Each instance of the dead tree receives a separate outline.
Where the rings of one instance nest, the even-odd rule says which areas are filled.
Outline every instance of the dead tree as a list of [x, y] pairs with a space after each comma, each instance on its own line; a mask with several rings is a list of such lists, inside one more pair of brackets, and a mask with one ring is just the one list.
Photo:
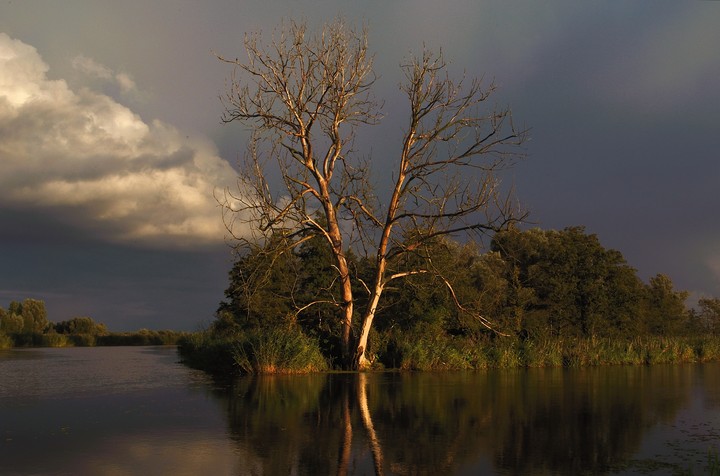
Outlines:
[[[290, 248], [313, 236], [323, 236], [333, 253], [335, 270], [342, 288], [339, 317], [342, 323], [342, 347], [344, 364], [362, 369], [369, 364], [366, 352], [369, 334], [384, 290], [394, 280], [421, 273], [437, 273], [426, 247], [445, 236], [496, 231], [524, 217], [507, 190], [501, 188], [497, 173], [513, 163], [526, 132], [515, 128], [509, 108], [497, 109], [485, 106], [495, 87], [476, 80], [455, 82], [449, 78], [443, 56], [426, 51], [401, 66], [406, 78], [400, 89], [407, 97], [410, 109], [400, 151], [383, 151], [383, 159], [394, 172], [389, 190], [379, 190], [372, 177], [369, 161], [358, 157], [353, 149], [358, 127], [380, 122], [380, 107], [371, 92], [376, 78], [368, 51], [366, 30], [356, 31], [338, 20], [311, 34], [303, 23], [284, 23], [264, 45], [260, 34], [246, 36], [247, 60], [219, 58], [236, 66], [225, 99], [225, 122], [239, 121], [252, 127], [252, 136], [238, 180], [238, 191], [227, 190], [221, 199], [228, 229], [235, 233], [238, 245], [248, 245], [281, 235]], [[346, 254], [350, 248], [374, 262], [372, 283], [353, 281]], [[369, 295], [355, 340], [352, 334], [355, 297], [359, 291]], [[440, 277], [453, 294], [452, 283]], [[492, 324], [478, 316], [489, 328]]]

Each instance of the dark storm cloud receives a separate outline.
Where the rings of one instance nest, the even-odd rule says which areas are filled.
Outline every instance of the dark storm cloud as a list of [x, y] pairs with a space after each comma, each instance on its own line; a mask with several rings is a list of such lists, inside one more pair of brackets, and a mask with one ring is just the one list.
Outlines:
[[[668, 274], [678, 287], [700, 295], [720, 295], [720, 200], [716, 192], [720, 177], [720, 91], [719, 87], [720, 2], [512, 2], [407, 0], [354, 2], [263, 2], [224, 0], [208, 3], [170, 0], [151, 2], [27, 1], [0, 4], [0, 28], [15, 47], [25, 47], [21, 81], [0, 81], [0, 92], [15, 99], [0, 101], [0, 195], [5, 213], [0, 238], [10, 254], [18, 242], [34, 243], [23, 248], [27, 269], [17, 276], [3, 275], [0, 289], [47, 291], [53, 284], [30, 276], [56, 272], [32, 257], [36, 255], [52, 261], [52, 253], [39, 252], [56, 240], [64, 246], [56, 252], [74, 258], [61, 263], [84, 262], [89, 276], [128, 260], [146, 264], [91, 285], [93, 308], [113, 315], [114, 322], [142, 322], [142, 315], [159, 317], [166, 307], [188, 322], [215, 308], [228, 264], [221, 243], [223, 234], [214, 200], [201, 199], [198, 191], [210, 189], [233, 173], [230, 164], [246, 150], [247, 131], [237, 125], [220, 125], [220, 100], [230, 69], [217, 61], [212, 52], [243, 58], [242, 41], [246, 31], [272, 32], [282, 18], [303, 18], [315, 26], [342, 14], [354, 25], [367, 25], [378, 75], [376, 96], [385, 102], [383, 124], [362, 133], [357, 152], [371, 156], [374, 174], [385, 177], [399, 147], [397, 136], [406, 121], [406, 104], [396, 85], [403, 79], [398, 64], [424, 47], [443, 50], [453, 75], [491, 79], [500, 87], [491, 101], [512, 107], [517, 121], [532, 128], [527, 158], [507, 174], [536, 224], [547, 229], [584, 224], [607, 246], [619, 249], [645, 278], [659, 272]], [[187, 248], [167, 260], [143, 254], [142, 246], [152, 245], [154, 250], [181, 239]], [[112, 245], [84, 257], [71, 251], [114, 239], [135, 250], [114, 254]], [[42, 100], [16, 115], [17, 97], [30, 88]], [[201, 243], [208, 247], [207, 262], [190, 252]], [[57, 293], [85, 301], [77, 288]], [[162, 277], [186, 275], [184, 283]], [[114, 299], [112, 289], [122, 289], [122, 299]], [[220, 232], [209, 232], [211, 219]], [[63, 275], [72, 282], [75, 271]]]

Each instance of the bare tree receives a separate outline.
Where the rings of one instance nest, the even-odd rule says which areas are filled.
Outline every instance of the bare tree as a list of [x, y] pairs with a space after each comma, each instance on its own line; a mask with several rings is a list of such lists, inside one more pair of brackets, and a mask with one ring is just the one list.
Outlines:
[[[368, 52], [366, 32], [347, 27], [342, 20], [335, 20], [316, 34], [307, 33], [306, 24], [291, 22], [282, 26], [265, 45], [258, 34], [246, 37], [247, 60], [219, 58], [236, 66], [225, 101], [225, 122], [239, 121], [251, 125], [253, 133], [239, 178], [237, 192], [227, 190], [221, 200], [230, 232], [239, 224], [252, 224], [252, 235], [236, 235], [238, 244], [247, 246], [281, 235], [288, 249], [313, 236], [322, 235], [331, 247], [342, 292], [340, 307], [344, 363], [360, 369], [370, 364], [365, 354], [369, 333], [384, 290], [394, 280], [422, 273], [436, 273], [428, 247], [447, 235], [492, 232], [522, 218], [508, 192], [502, 190], [496, 173], [512, 164], [526, 133], [515, 129], [509, 109], [484, 108], [495, 87], [491, 84], [485, 88], [479, 80], [455, 82], [449, 78], [443, 56], [426, 51], [402, 66], [406, 78], [400, 89], [409, 99], [409, 115], [400, 150], [396, 151], [390, 190], [377, 190], [370, 172], [370, 162], [357, 157], [352, 146], [359, 126], [380, 122], [380, 107], [370, 91], [376, 79]], [[346, 254], [350, 248], [373, 259], [374, 267], [372, 282], [353, 282]], [[353, 339], [353, 307], [358, 289], [368, 295], [357, 338]], [[270, 183], [272, 172], [279, 172], [279, 187]], [[454, 296], [450, 281], [440, 278]], [[490, 322], [477, 315], [488, 327]]]

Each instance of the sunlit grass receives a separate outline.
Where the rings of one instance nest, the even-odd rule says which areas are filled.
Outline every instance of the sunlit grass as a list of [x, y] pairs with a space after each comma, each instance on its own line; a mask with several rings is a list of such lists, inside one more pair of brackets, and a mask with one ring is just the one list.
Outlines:
[[328, 366], [319, 349], [318, 343], [313, 339], [307, 336], [298, 328], [277, 328], [254, 333], [236, 342], [233, 347], [233, 357], [235, 364], [242, 373], [255, 374], [301, 373], [309, 373], [327, 370]]
[[720, 337], [709, 336], [705, 337], [673, 337], [645, 336], [633, 338], [544, 338], [522, 341], [512, 338], [505, 339], [499, 338], [487, 343], [489, 360], [488, 366], [498, 368], [521, 367], [581, 367], [605, 365], [633, 365], [675, 363], [687, 363], [720, 360]]

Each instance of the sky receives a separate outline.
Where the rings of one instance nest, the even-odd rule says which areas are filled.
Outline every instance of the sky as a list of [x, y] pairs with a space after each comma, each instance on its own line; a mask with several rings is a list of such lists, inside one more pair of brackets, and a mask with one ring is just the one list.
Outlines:
[[364, 2], [315, 0], [234, 0], [76, 1], [0, 0], [0, 307], [29, 297], [44, 300], [52, 322], [88, 315], [113, 330], [160, 329], [197, 330], [209, 324], [223, 295], [233, 257], [213, 192], [235, 183], [235, 171], [249, 136], [241, 124], [221, 124], [222, 101], [231, 68], [214, 56], [243, 57], [243, 36], [248, 32], [271, 33], [283, 19], [302, 19], [313, 28], [342, 15], [350, 24], [367, 27], [378, 80], [374, 94], [384, 101], [383, 122], [365, 135], [376, 174], [390, 167], [407, 108], [398, 86], [403, 76], [398, 65], [424, 47], [443, 52], [453, 76], [481, 77], [497, 84], [496, 105], [511, 107], [515, 121], [531, 129], [522, 160], [505, 177], [530, 215], [531, 226], [553, 229], [582, 225], [606, 247], [619, 250], [645, 281], [660, 272], [669, 276], [677, 289], [691, 292], [690, 304], [703, 297], [720, 297], [720, 28], [720, 1], [587, 1], [369, 0]]

